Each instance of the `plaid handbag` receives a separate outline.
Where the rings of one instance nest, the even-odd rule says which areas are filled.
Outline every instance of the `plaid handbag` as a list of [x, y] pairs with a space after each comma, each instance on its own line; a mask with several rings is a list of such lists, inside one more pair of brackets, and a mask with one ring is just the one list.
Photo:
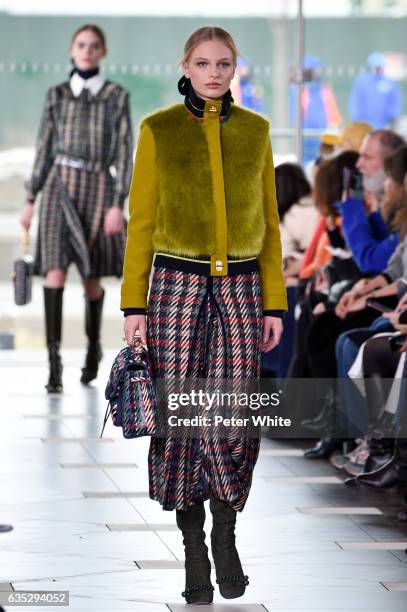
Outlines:
[[12, 278], [14, 287], [14, 301], [16, 305], [26, 305], [31, 301], [32, 293], [33, 258], [28, 252], [29, 245], [30, 243], [28, 231], [25, 231], [21, 243], [21, 256], [14, 261]]
[[134, 438], [144, 436], [158, 436], [160, 431], [160, 422], [158, 404], [148, 358], [148, 352], [139, 339], [134, 345], [123, 348], [116, 357], [113, 363], [105, 392], [105, 397], [108, 403], [100, 436], [101, 438], [110, 414], [114, 426], [122, 427], [124, 438]]

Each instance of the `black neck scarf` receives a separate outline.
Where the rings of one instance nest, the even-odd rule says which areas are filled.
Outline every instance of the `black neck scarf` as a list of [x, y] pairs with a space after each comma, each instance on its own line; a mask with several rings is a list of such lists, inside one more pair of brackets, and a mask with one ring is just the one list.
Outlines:
[[72, 59], [71, 62], [73, 64], [73, 68], [70, 73], [71, 78], [74, 73], [77, 73], [82, 79], [86, 80], [98, 74], [100, 70], [99, 65], [98, 67], [87, 70], [82, 70], [75, 66], [75, 65]]
[[[188, 111], [194, 115], [198, 119], [203, 119], [206, 100], [200, 97], [193, 88], [189, 79], [184, 76], [178, 81], [178, 89], [181, 94], [185, 96], [184, 104]], [[233, 100], [230, 89], [222, 96], [222, 106], [220, 114], [220, 120], [225, 121], [229, 116], [231, 112], [231, 104]]]

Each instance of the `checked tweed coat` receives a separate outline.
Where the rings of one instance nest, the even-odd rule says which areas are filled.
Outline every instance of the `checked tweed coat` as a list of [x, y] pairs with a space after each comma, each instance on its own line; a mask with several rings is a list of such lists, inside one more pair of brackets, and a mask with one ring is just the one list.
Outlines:
[[[82, 278], [99, 278], [103, 276], [121, 276], [125, 243], [125, 227], [121, 234], [106, 236], [103, 231], [103, 222], [108, 209], [113, 206], [123, 208], [130, 184], [132, 165], [132, 130], [129, 109], [128, 92], [117, 84], [105, 80], [100, 90], [94, 95], [84, 87], [79, 96], [75, 97], [68, 81], [51, 88], [48, 91], [37, 143], [33, 173], [26, 185], [29, 198], [33, 201], [38, 192], [42, 190], [42, 198], [34, 267], [34, 274], [44, 275], [51, 269], [67, 269], [70, 263], [75, 263]], [[88, 162], [88, 169], [81, 169], [56, 163], [58, 156]]]

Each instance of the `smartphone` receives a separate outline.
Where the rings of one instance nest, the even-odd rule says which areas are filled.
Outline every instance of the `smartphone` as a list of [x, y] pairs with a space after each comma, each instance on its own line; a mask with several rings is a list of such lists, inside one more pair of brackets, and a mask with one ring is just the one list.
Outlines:
[[348, 168], [343, 168], [343, 192], [345, 192], [347, 198], [364, 199], [363, 182], [363, 177], [362, 173], [357, 170], [351, 170]]
[[366, 303], [368, 304], [366, 305], [382, 313], [388, 312], [392, 312], [394, 309], [380, 302], [373, 299], [367, 299]]
[[364, 200], [363, 175], [360, 171], [356, 170], [352, 170], [350, 174], [349, 184], [348, 191], [348, 197], [358, 199]]

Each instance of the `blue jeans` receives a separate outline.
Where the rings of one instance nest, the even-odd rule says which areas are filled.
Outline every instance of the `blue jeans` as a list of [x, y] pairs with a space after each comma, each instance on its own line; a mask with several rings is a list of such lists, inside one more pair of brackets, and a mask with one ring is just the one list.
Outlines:
[[363, 342], [377, 333], [387, 331], [391, 332], [395, 330], [385, 317], [379, 317], [367, 328], [358, 328], [345, 332], [339, 336], [336, 342], [335, 349], [337, 366], [338, 386], [338, 423], [345, 437], [358, 437], [367, 433], [369, 424], [368, 413], [368, 408], [365, 399], [357, 388], [348, 376], [348, 372], [357, 356], [360, 347]]

